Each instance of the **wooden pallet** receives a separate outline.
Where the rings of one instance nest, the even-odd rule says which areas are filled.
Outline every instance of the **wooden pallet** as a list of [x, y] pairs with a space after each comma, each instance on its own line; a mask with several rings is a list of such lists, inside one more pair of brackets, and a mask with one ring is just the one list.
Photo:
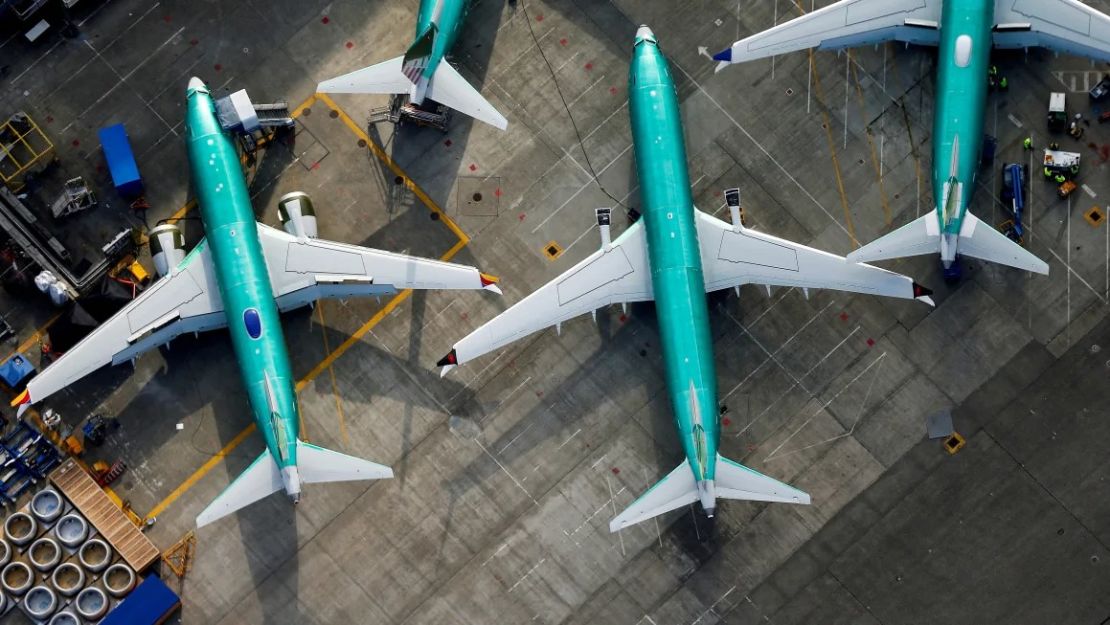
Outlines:
[[49, 479], [62, 494], [66, 497], [121, 556], [128, 565], [140, 574], [161, 557], [160, 552], [146, 536], [141, 532], [83, 468], [72, 459], [68, 459], [50, 474]]

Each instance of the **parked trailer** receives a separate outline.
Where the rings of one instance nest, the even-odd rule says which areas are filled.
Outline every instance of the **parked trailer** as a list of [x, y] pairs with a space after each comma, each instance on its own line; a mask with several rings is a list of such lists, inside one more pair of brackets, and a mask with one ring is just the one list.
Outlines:
[[127, 134], [123, 124], [117, 124], [101, 129], [98, 133], [99, 138], [114, 185], [122, 197], [131, 198], [140, 196], [144, 190], [141, 178]]

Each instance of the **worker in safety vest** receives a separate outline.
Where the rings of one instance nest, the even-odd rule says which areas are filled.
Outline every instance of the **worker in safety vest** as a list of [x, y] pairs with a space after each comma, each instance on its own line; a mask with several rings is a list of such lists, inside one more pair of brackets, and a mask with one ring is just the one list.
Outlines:
[[1023, 141], [1023, 146], [1025, 150], [1031, 150], [1033, 147], [1033, 143], [1031, 137], [1026, 137]]

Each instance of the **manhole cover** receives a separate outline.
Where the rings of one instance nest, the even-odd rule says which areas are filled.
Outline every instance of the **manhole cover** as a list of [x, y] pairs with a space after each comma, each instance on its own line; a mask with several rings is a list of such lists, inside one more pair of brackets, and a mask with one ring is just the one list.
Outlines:
[[460, 176], [458, 182], [456, 200], [456, 206], [458, 213], [464, 216], [479, 217], [496, 217], [499, 213], [500, 189], [500, 177], [470, 176]]

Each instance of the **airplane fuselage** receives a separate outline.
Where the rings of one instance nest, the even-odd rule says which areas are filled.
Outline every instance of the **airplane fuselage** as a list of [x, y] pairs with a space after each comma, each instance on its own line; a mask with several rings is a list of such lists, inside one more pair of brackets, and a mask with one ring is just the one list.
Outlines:
[[430, 80], [439, 64], [451, 50], [457, 38], [468, 9], [468, 0], [421, 0], [416, 25], [415, 37], [419, 38], [424, 34], [431, 24], [435, 24], [438, 32], [433, 42], [432, 54], [427, 66], [421, 75]]
[[994, 13], [994, 0], [944, 0], [939, 35], [933, 141], [932, 183], [937, 215], [942, 239], [942, 260], [947, 267], [955, 258], [957, 238], [974, 189], [982, 146]]
[[648, 252], [669, 397], [680, 440], [708, 513], [712, 514], [713, 486], [719, 436], [716, 377], [705, 286], [692, 199], [677, 92], [666, 61], [649, 30], [637, 35], [629, 76], [630, 117], [648, 246]]
[[[297, 469], [298, 409], [288, 353], [247, 187], [237, 152], [229, 135], [222, 130], [215, 114], [214, 104], [207, 87], [194, 78], [187, 92], [187, 148], [195, 194], [217, 278], [221, 300], [241, 377], [256, 424], [281, 472], [287, 494], [297, 502], [301, 485]], [[182, 263], [188, 263], [198, 258], [199, 246]]]

